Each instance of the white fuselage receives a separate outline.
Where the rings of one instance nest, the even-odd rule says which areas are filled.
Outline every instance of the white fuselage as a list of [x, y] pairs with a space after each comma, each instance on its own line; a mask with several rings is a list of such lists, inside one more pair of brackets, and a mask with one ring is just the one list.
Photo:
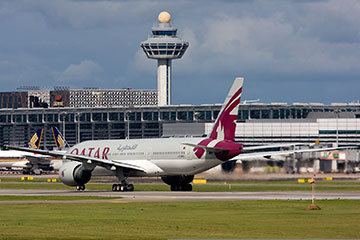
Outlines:
[[194, 147], [182, 144], [189, 143], [198, 144], [203, 138], [161, 138], [159, 139], [144, 139], [122, 140], [106, 140], [88, 141], [77, 144], [67, 151], [69, 153], [87, 156], [117, 162], [117, 161], [142, 167], [146, 169], [145, 173], [136, 172], [132, 173], [137, 176], [148, 176], [189, 175], [193, 175], [202, 172], [222, 163], [222, 161], [218, 160], [213, 153], [204, 153], [199, 159], [194, 153]]
[[[61, 165], [62, 160], [54, 160], [48, 156], [41, 155], [39, 154], [29, 153], [25, 153], [22, 151], [13, 150], [9, 150], [7, 151], [0, 151], [0, 168], [15, 169], [23, 169], [31, 167], [31, 165], [34, 165], [42, 163], [43, 164], [47, 164], [50, 166], [56, 165], [56, 168], [54, 167], [55, 170], [58, 170]], [[38, 159], [32, 162], [28, 159]]]

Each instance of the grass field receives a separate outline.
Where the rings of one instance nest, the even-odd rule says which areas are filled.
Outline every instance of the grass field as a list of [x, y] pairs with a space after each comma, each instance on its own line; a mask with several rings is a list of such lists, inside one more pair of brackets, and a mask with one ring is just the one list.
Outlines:
[[119, 197], [113, 197], [93, 196], [35, 196], [37, 195], [32, 196], [28, 196], [10, 195], [0, 195], [0, 204], [2, 200], [3, 201], [33, 201], [37, 200], [46, 201], [51, 201], [55, 200], [59, 201], [84, 200], [104, 200], [115, 199], [119, 199]]
[[225, 202], [181, 202], [159, 203], [115, 203], [62, 204], [0, 205], [0, 239], [153, 239], [186, 238], [276, 238], [359, 238], [360, 214], [360, 201], [348, 200], [324, 200], [317, 203], [322, 209], [318, 211], [307, 211], [303, 209], [310, 203], [306, 201], [247, 201]]

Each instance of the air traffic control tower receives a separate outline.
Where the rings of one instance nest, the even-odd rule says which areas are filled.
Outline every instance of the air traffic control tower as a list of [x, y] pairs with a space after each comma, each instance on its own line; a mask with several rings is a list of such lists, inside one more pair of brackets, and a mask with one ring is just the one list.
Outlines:
[[152, 35], [145, 41], [141, 43], [141, 46], [148, 58], [154, 59], [158, 60], [158, 105], [160, 106], [171, 105], [171, 63], [172, 59], [177, 59], [182, 57], [186, 50], [189, 45], [189, 43], [180, 39], [177, 35], [177, 28], [170, 26], [171, 15], [167, 12], [163, 11], [158, 15], [159, 25], [152, 27]]

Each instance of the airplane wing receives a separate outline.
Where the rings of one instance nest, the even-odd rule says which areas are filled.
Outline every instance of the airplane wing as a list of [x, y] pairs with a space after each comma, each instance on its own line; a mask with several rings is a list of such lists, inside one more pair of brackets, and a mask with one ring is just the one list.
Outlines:
[[36, 149], [32, 149], [28, 148], [13, 146], [6, 146], [6, 148], [14, 150], [17, 150], [27, 152], [36, 153], [44, 155], [46, 155], [58, 158], [62, 158], [63, 160], [67, 160], [76, 161], [89, 164], [93, 164], [107, 168], [116, 167], [125, 168], [133, 170], [135, 170], [143, 172], [147, 172], [147, 169], [141, 166], [125, 161], [110, 160], [104, 159], [95, 158], [86, 156], [70, 154], [65, 152]]
[[[294, 143], [296, 144], [285, 144], [267, 145], [255, 146], [243, 147], [243, 151], [250, 151], [266, 149], [284, 147], [289, 147], [303, 145], [305, 144]], [[204, 146], [191, 143], [182, 143], [183, 145], [192, 146], [190, 147], [200, 148], [208, 151], [215, 152], [221, 152], [226, 151], [226, 149], [210, 147], [208, 146]]]

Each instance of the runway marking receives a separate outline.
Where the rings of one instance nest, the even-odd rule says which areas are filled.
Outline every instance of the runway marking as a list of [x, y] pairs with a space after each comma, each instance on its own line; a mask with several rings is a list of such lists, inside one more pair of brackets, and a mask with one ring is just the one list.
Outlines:
[[132, 203], [129, 201], [123, 201], [120, 200], [116, 201], [110, 201], [110, 203]]

